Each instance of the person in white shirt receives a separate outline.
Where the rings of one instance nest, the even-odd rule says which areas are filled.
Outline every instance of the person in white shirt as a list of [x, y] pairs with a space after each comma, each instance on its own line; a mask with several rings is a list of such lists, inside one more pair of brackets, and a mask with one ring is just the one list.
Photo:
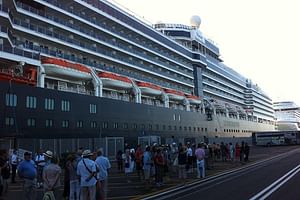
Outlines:
[[16, 183], [15, 179], [16, 173], [17, 168], [19, 161], [17, 153], [17, 150], [14, 150], [11, 156], [10, 164], [11, 164], [12, 175], [11, 179], [11, 183]]
[[192, 172], [193, 162], [193, 151], [189, 142], [187, 144], [187, 165], [188, 173], [191, 173]]
[[46, 162], [43, 150], [41, 148], [35, 158], [35, 163], [37, 167], [37, 187], [40, 188], [43, 186], [43, 180], [42, 176], [44, 167], [46, 164]]
[[77, 168], [77, 175], [80, 176], [80, 185], [81, 189], [80, 194], [80, 199], [85, 200], [95, 200], [96, 198], [96, 184], [98, 179], [97, 176], [97, 170], [96, 163], [91, 159], [93, 155], [93, 153], [89, 150], [85, 150], [82, 154], [83, 159], [79, 161]]

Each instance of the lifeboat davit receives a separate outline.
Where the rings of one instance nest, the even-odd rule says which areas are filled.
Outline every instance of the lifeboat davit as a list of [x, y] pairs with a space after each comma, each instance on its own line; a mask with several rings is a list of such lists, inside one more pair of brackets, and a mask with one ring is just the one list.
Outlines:
[[100, 78], [102, 82], [104, 87], [114, 89], [129, 89], [133, 87], [132, 84], [131, 80], [127, 77], [118, 75], [113, 73], [105, 72], [101, 72], [97, 74]]
[[187, 94], [186, 97], [190, 103], [191, 104], [201, 104], [202, 101], [201, 101], [200, 97], [193, 95]]
[[162, 94], [162, 88], [156, 85], [150, 83], [138, 81], [136, 81], [137, 86], [139, 87], [143, 95], [144, 94], [154, 96], [158, 96]]
[[46, 74], [50, 76], [57, 77], [67, 77], [68, 79], [79, 80], [85, 80], [92, 79], [91, 72], [91, 70], [87, 67], [83, 65], [77, 63], [73, 63], [62, 59], [55, 58], [51, 58], [44, 57], [41, 61], [42, 64], [45, 69]]
[[169, 96], [169, 99], [174, 100], [175, 100], [179, 101], [184, 100], [185, 96], [184, 93], [176, 90], [168, 89], [164, 89], [165, 93]]

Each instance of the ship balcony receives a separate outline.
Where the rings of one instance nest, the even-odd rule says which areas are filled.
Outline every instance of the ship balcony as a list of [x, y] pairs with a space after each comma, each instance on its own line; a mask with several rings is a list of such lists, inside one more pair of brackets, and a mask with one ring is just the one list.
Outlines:
[[206, 69], [212, 72], [224, 77], [226, 79], [228, 79], [233, 82], [243, 87], [245, 86], [243, 81], [240, 80], [237, 76], [226, 70], [224, 68], [222, 65], [222, 63], [215, 63], [209, 60], [207, 60], [207, 64], [208, 64]]
[[[227, 86], [228, 84], [229, 83], [225, 81], [227, 80], [223, 80], [217, 77], [213, 76], [212, 75], [207, 73], [208, 72], [203, 72], [203, 74], [202, 75], [207, 78], [202, 79], [206, 81], [213, 80], [215, 83], [216, 81], [219, 85], [223, 85]], [[234, 90], [236, 91], [234, 92], [241, 92], [244, 91], [240, 88], [238, 88], [234, 86], [231, 83], [230, 88]]]
[[75, 84], [71, 84], [66, 82], [60, 81], [56, 81], [48, 79], [45, 82], [45, 88], [57, 90], [62, 91], [75, 93], [89, 95], [93, 95], [94, 93], [94, 91], [88, 90], [82, 85]]
[[[92, 31], [89, 31], [77, 25], [72, 24], [69, 22], [52, 15], [48, 14], [42, 13], [43, 11], [39, 10], [34, 13], [36, 14], [46, 18], [46, 20], [50, 20], [61, 25], [65, 26], [69, 28], [77, 30], [79, 35], [85, 37], [86, 39], [90, 39], [94, 42], [99, 42], [97, 43], [104, 45], [109, 46], [112, 48], [118, 49], [124, 52], [130, 53], [132, 54], [131, 56], [139, 55], [140, 57], [137, 59], [143, 59], [148, 62], [150, 61], [155, 62], [152, 64], [159, 64], [160, 67], [165, 68], [168, 70], [178, 73], [179, 70], [181, 75], [186, 76], [187, 72], [184, 70], [176, 69], [176, 71], [174, 70], [176, 66], [168, 64], [167, 62], [163, 62], [154, 58], [152, 55], [152, 57], [146, 54], [143, 54], [142, 51], [135, 49], [129, 48], [128, 45], [123, 44], [119, 42], [116, 42], [105, 36], [101, 34], [97, 34]], [[32, 9], [27, 5], [23, 5], [22, 3], [18, 3], [16, 4], [20, 4], [22, 8], [28, 11], [36, 10], [33, 7]], [[52, 36], [54, 35], [55, 37], [55, 32], [51, 33], [50, 31], [46, 29], [45, 31], [46, 35]], [[32, 30], [36, 29], [34, 24], [30, 24], [30, 29]], [[189, 69], [190, 73], [190, 78], [194, 78], [192, 76], [192, 68]], [[23, 22], [23, 26], [28, 26], [28, 24]], [[81, 45], [81, 46], [85, 47], [90, 45]], [[60, 37], [57, 33], [56, 37], [58, 38]], [[64, 28], [68, 31], [70, 30], [68, 29]]]
[[142, 98], [142, 104], [151, 105], [155, 106], [153, 105], [155, 105], [155, 100], [153, 99], [146, 98]]
[[219, 84], [216, 84], [212, 82], [205, 80], [203, 80], [203, 84], [206, 85], [207, 85], [211, 88], [214, 88], [219, 90], [224, 91], [229, 94], [233, 95], [239, 98], [244, 98], [244, 96], [242, 94], [235, 91], [230, 90], [223, 86]]
[[[40, 55], [29, 51], [27, 51], [17, 47], [4, 46], [3, 44], [0, 44], [0, 51], [11, 54], [25, 58], [32, 59], [37, 61], [40, 60]], [[6, 58], [7, 60], [7, 58], [8, 57], [3, 54], [1, 54], [0, 57]], [[33, 64], [32, 62], [28, 61], [28, 63], [32, 63]], [[36, 61], [34, 64], [38, 64]]]
[[[177, 59], [173, 56], [164, 52], [158, 50], [147, 45], [147, 48], [145, 48], [145, 44], [138, 40], [131, 42], [133, 38], [129, 37], [127, 34], [123, 34], [119, 31], [116, 29], [111, 28], [111, 27], [101, 23], [101, 20], [97, 21], [87, 17], [87, 16], [83, 15], [79, 12], [74, 14], [74, 10], [70, 9], [69, 7], [65, 7], [60, 4], [56, 3], [53, 1], [48, 1], [46, 2], [61, 8], [71, 13], [76, 15], [75, 19], [78, 16], [83, 19], [88, 21], [88, 22], [98, 26], [97, 27], [97, 28], [110, 34], [118, 37], [123, 40], [125, 40], [122, 38], [126, 38], [126, 42], [128, 42], [135, 46], [138, 44], [138, 47], [144, 49], [148, 51], [149, 50], [156, 53], [157, 56], [162, 56], [163, 54], [163, 58], [168, 60], [174, 63], [174, 59], [178, 63], [183, 67], [192, 70], [192, 66], [185, 66], [188, 64]], [[16, 3], [18, 7], [35, 14], [46, 18], [55, 22], [84, 33], [89, 35], [92, 33], [87, 31], [87, 30], [73, 24], [69, 23], [69, 22], [55, 16], [53, 16], [41, 10], [38, 10], [34, 8], [24, 4], [20, 2], [16, 2]]]
[[[166, 38], [159, 33], [156, 32], [151, 29], [140, 24], [140, 23], [133, 20], [126, 16], [120, 17], [121, 16], [117, 13], [119, 12], [109, 12], [108, 14], [117, 19], [127, 24], [130, 24], [134, 29], [144, 33], [144, 34], [152, 36], [155, 39], [168, 46], [172, 49], [174, 49], [179, 52], [185, 55], [190, 56], [191, 54], [191, 52], [183, 48], [179, 45], [174, 42], [176, 41], [170, 41], [172, 40]], [[90, 4], [92, 8], [96, 8], [100, 10], [102, 12], [106, 12], [108, 11], [103, 9], [104, 5], [103, 4], [105, 3], [98, 1], [93, 1], [83, 0], [83, 2], [86, 2], [90, 7]], [[159, 54], [161, 54], [164, 52], [158, 51]], [[145, 45], [143, 44], [141, 43], [141, 45]], [[84, 3], [81, 4], [84, 5]], [[166, 56], [169, 57], [171, 56]]]
[[128, 94], [119, 92], [118, 91], [108, 90], [104, 89], [103, 92], [103, 97], [117, 100], [125, 101], [129, 102], [133, 102], [133, 101], [132, 97]]
[[[157, 77], [158, 76], [165, 77], [174, 81], [190, 86], [194, 83], [192, 79], [188, 79], [181, 76], [181, 80], [174, 79], [175, 77], [167, 73], [163, 73], [163, 76], [161, 71], [157, 69], [148, 67], [147, 66], [135, 61], [130, 61], [127, 57], [119, 55], [114, 54], [101, 48], [96, 48], [91, 45], [88, 45], [73, 39], [67, 37], [58, 33], [53, 32], [46, 29], [26, 22], [22, 20], [15, 19], [13, 20], [14, 24], [19, 25], [25, 28], [30, 29], [34, 29], [35, 32], [42, 34], [46, 36], [46, 38], [52, 38], [64, 42], [61, 44], [69, 46], [71, 46], [66, 44], [69, 44], [79, 46], [80, 49], [87, 51], [88, 53], [95, 54], [96, 54], [98, 57], [100, 53], [106, 57], [108, 56], [110, 59], [112, 58], [118, 62], [125, 63], [128, 65], [130, 65], [134, 64], [134, 67], [139, 69], [140, 70], [144, 71], [148, 68], [147, 72], [151, 71], [156, 72]], [[77, 47], [73, 48], [78, 49]]]
[[236, 103], [240, 105], [241, 103], [243, 106], [244, 102], [241, 100], [239, 100], [235, 98], [230, 97], [232, 96], [224, 95], [224, 93], [219, 92], [211, 90], [209, 90], [205, 88], [204, 89], [203, 91], [206, 93], [208, 93], [216, 96], [221, 99], [225, 99], [225, 101], [235, 102]]

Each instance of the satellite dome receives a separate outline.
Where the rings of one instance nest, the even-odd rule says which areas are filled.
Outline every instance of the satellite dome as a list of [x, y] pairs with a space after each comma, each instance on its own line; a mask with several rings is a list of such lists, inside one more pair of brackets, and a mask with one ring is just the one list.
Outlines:
[[201, 22], [201, 18], [199, 16], [195, 15], [193, 16], [192, 16], [190, 20], [191, 26], [198, 28], [200, 27]]

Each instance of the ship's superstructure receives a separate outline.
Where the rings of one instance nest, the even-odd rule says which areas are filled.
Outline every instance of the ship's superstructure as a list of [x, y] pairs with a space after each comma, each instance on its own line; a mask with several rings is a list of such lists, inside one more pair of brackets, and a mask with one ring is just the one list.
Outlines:
[[251, 83], [252, 82], [224, 64], [220, 58], [219, 50], [214, 42], [204, 37], [197, 27], [200, 25], [200, 20], [195, 16], [191, 18], [193, 26], [187, 26], [179, 24], [155, 24], [154, 27], [161, 32], [177, 41], [197, 55], [208, 65], [200, 69], [195, 67], [194, 72], [200, 79], [195, 79], [195, 92], [206, 99], [210, 99], [217, 109], [217, 112], [224, 113], [228, 113], [233, 116], [246, 117], [255, 120], [266, 122], [274, 121], [274, 113], [271, 99], [256, 85]]
[[281, 101], [279, 102], [274, 102], [274, 105], [273, 103], [275, 113], [276, 125], [277, 130], [281, 131], [286, 130], [300, 130], [300, 108], [295, 102], [289, 101]]
[[[249, 136], [252, 131], [271, 130], [275, 127], [271, 99], [249, 80], [224, 64], [221, 59], [218, 47], [211, 41], [202, 35], [198, 27], [169, 24], [157, 24], [152, 27], [134, 17], [107, 1], [91, 0], [58, 1], [54, 0], [0, 0], [0, 78], [2, 86], [1, 107], [4, 114], [0, 116], [2, 132], [6, 135], [32, 135], [39, 136], [42, 129], [46, 138], [61, 137], [84, 137], [107, 136], [115, 136], [128, 138], [153, 134], [165, 138], [173, 136], [180, 138], [213, 137], [238, 137]], [[29, 118], [25, 115], [20, 116], [22, 112], [29, 112]], [[194, 18], [194, 22], [197, 26], [199, 19]], [[53, 130], [60, 135], [51, 134]]]

